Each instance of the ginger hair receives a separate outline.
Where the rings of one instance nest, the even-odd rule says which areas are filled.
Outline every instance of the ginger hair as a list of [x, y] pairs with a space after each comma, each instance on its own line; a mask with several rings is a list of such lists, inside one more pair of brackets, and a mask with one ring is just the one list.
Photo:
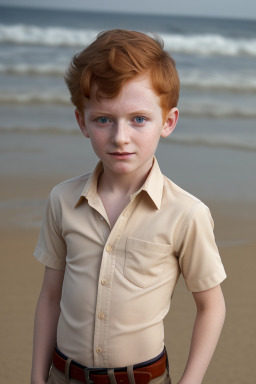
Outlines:
[[98, 86], [96, 97], [100, 100], [101, 97], [114, 98], [118, 96], [124, 84], [128, 81], [140, 75], [149, 75], [154, 92], [160, 97], [160, 105], [163, 112], [163, 116], [171, 109], [177, 106], [179, 96], [180, 82], [174, 59], [164, 50], [164, 44], [161, 38], [156, 35], [152, 37], [140, 32], [116, 29], [100, 33], [97, 37], [95, 41], [82, 51], [74, 56], [68, 69], [65, 76], [65, 80], [70, 92], [72, 102], [81, 113], [86, 107], [86, 103], [90, 98], [90, 94], [93, 82]]

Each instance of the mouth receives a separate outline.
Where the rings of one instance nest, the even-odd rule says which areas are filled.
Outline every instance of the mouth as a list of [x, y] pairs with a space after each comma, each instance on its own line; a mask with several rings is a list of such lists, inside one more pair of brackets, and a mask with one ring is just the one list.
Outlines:
[[110, 152], [109, 154], [114, 157], [117, 158], [121, 158], [125, 159], [130, 157], [135, 154], [132, 152], [121, 152], [115, 151], [117, 152]]

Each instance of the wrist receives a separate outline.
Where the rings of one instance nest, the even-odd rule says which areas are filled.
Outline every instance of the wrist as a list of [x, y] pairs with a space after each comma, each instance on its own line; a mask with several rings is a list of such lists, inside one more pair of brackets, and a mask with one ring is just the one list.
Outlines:
[[200, 384], [203, 382], [199, 380], [199, 381], [191, 379], [190, 377], [190, 379], [186, 378], [182, 378], [176, 383], [179, 384]]
[[45, 378], [39, 377], [38, 377], [31, 375], [31, 384], [46, 384], [47, 380], [43, 379]]
[[39, 380], [31, 380], [31, 384], [46, 384], [46, 381], [45, 381], [41, 379]]

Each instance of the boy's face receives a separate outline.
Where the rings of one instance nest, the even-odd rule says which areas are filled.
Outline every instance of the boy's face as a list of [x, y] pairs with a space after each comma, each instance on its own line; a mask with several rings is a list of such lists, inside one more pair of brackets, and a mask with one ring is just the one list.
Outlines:
[[145, 76], [142, 77], [138, 77], [125, 83], [120, 94], [115, 99], [103, 98], [99, 102], [96, 97], [97, 87], [95, 83], [92, 87], [90, 99], [86, 106], [84, 115], [76, 111], [76, 118], [83, 134], [90, 139], [94, 150], [97, 156], [102, 160], [104, 167], [104, 171], [111, 172], [111, 174], [135, 174], [145, 175], [151, 167], [154, 154], [156, 150], [160, 137], [166, 137], [172, 132], [178, 119], [178, 110], [174, 107], [168, 114], [164, 122], [159, 96], [155, 94], [151, 86], [149, 78]]

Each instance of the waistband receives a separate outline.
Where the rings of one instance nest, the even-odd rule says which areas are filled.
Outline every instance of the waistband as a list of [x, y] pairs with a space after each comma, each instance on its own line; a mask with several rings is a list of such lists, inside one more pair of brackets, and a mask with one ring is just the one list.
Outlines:
[[66, 378], [74, 379], [86, 384], [146, 384], [151, 380], [164, 374], [166, 367], [168, 370], [168, 360], [166, 350], [165, 348], [163, 352], [153, 359], [137, 364], [133, 366], [113, 368], [92, 368], [84, 366], [64, 355], [56, 345], [53, 356], [53, 364], [56, 369], [65, 374]]

